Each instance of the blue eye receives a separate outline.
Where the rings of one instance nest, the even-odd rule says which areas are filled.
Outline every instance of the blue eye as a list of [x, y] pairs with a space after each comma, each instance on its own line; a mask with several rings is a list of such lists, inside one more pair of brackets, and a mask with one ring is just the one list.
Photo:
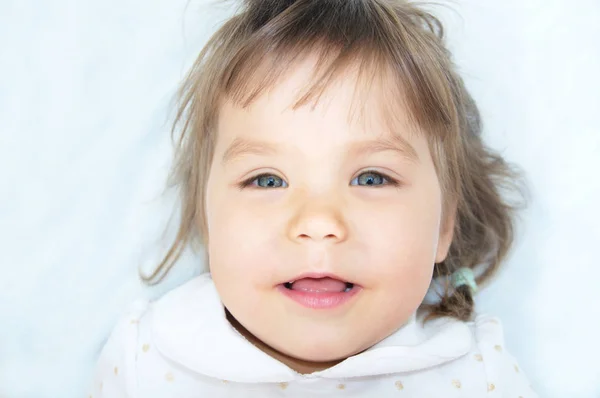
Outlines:
[[[350, 185], [379, 187], [388, 185], [397, 186], [399, 182], [383, 174], [372, 171], [367, 171], [352, 180]], [[239, 184], [239, 188], [241, 189], [252, 186], [258, 188], [287, 188], [288, 184], [281, 178], [272, 174], [261, 174], [244, 181]]]
[[351, 181], [351, 185], [366, 186], [376, 186], [393, 185], [397, 185], [396, 181], [382, 174], [371, 171], [363, 173]]
[[251, 178], [241, 183], [240, 187], [244, 187], [253, 186], [261, 188], [283, 188], [287, 187], [287, 183], [281, 178], [271, 174], [263, 174]]

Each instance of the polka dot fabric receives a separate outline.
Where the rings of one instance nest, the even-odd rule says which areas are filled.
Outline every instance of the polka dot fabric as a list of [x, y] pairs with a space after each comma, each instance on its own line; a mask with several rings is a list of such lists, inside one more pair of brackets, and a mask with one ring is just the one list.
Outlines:
[[[300, 375], [254, 348], [239, 345], [250, 344], [231, 331], [220, 315], [222, 308], [218, 308], [218, 297], [213, 297], [212, 305], [214, 311], [195, 312], [200, 318], [202, 329], [188, 335], [184, 331], [186, 324], [175, 320], [168, 326], [161, 323], [166, 320], [155, 307], [155, 303], [137, 302], [115, 328], [100, 355], [89, 395], [93, 398], [164, 398], [239, 397], [258, 398], [281, 397], [299, 398], [324, 396], [331, 397], [426, 397], [463, 398], [476, 397], [537, 398], [523, 371], [505, 348], [500, 322], [492, 317], [478, 316], [474, 322], [457, 324], [452, 322], [436, 321], [423, 325], [419, 322], [419, 343], [415, 344], [415, 335], [400, 331], [385, 342], [345, 361], [336, 367], [310, 375]], [[166, 313], [180, 311], [182, 307], [195, 302], [196, 297], [185, 292], [162, 308]], [[187, 291], [208, 290], [215, 296], [210, 280], [187, 286]], [[464, 347], [452, 350], [453, 342]], [[196, 330], [191, 319], [189, 329]], [[201, 306], [212, 300], [203, 300]], [[188, 357], [180, 353], [191, 353]]]

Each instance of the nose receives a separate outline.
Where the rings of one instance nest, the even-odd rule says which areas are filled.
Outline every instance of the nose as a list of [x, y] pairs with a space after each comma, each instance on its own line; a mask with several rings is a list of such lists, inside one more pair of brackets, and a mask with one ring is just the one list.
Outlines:
[[310, 201], [305, 201], [297, 210], [290, 221], [288, 229], [288, 238], [299, 243], [310, 241], [317, 242], [322, 242], [339, 243], [347, 239], [348, 231], [347, 224], [343, 216], [340, 206], [333, 203], [329, 203]]

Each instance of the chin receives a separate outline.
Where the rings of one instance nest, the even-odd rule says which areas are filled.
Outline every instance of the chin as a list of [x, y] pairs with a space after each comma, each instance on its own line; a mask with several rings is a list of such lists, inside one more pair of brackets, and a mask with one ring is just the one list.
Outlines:
[[293, 341], [288, 341], [283, 344], [288, 347], [295, 347], [291, 350], [279, 350], [284, 354], [304, 361], [315, 362], [330, 362], [343, 360], [364, 350], [369, 347], [363, 347], [353, 342], [348, 342], [337, 340], [315, 341], [310, 341], [303, 344], [299, 344]]

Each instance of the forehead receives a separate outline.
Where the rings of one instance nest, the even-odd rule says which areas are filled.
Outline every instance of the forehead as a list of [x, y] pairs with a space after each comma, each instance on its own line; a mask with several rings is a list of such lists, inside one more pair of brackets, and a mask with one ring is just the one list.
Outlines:
[[304, 156], [329, 157], [332, 149], [352, 159], [379, 153], [394, 153], [409, 162], [417, 164], [429, 157], [426, 143], [410, 121], [405, 107], [396, 98], [392, 118], [386, 115], [387, 108], [382, 86], [367, 85], [361, 82], [357, 72], [352, 70], [331, 83], [321, 95], [310, 102], [297, 106], [298, 101], [313, 77], [314, 67], [311, 62], [304, 62], [289, 71], [288, 75], [245, 107], [228, 99], [223, 105], [219, 122], [216, 158], [224, 166], [248, 155], [267, 156], [297, 152]]
[[[320, 77], [319, 58], [311, 56], [293, 64], [283, 75], [274, 81], [258, 95], [245, 102], [246, 96], [224, 96], [220, 107], [218, 123], [219, 139], [232, 140], [239, 136], [251, 132], [255, 135], [277, 133], [281, 139], [285, 139], [285, 131], [303, 127], [333, 132], [341, 128], [348, 133], [345, 138], [367, 138], [397, 136], [410, 140], [416, 135], [421, 135], [421, 131], [411, 116], [399, 82], [394, 80], [390, 75], [371, 70], [367, 73], [356, 64], [351, 64], [339, 73], [325, 81]], [[252, 87], [251, 83], [246, 87]]]

